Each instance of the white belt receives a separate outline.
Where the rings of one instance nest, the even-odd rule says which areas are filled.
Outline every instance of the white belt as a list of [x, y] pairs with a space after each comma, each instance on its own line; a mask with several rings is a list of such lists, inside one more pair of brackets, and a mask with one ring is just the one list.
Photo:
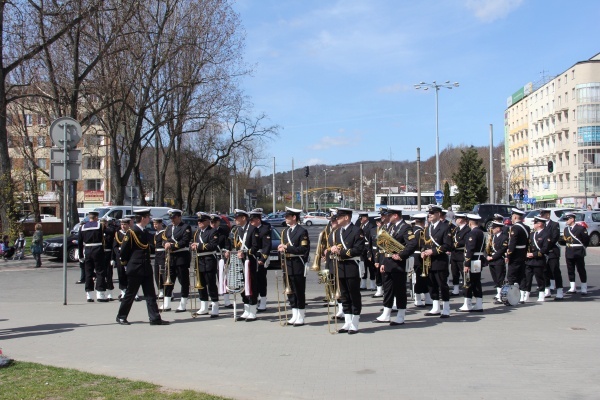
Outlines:
[[212, 252], [207, 252], [197, 253], [198, 258], [199, 257], [201, 256], [216, 255], [216, 252], [214, 251]]
[[94, 247], [101, 246], [104, 244], [100, 243], [85, 243], [84, 246], [87, 247]]
[[112, 252], [112, 249], [105, 249], [105, 252]]
[[171, 251], [171, 253], [177, 253], [185, 251], [189, 251], [189, 249], [187, 246], [186, 248], [182, 248], [174, 251]]
[[157, 252], [163, 252], [166, 250], [163, 248], [158, 248], [154, 251]]
[[583, 247], [583, 244], [567, 244], [567, 247]]
[[478, 256], [482, 256], [486, 254], [482, 252], [481, 252], [476, 252], [472, 255]]
[[342, 260], [339, 260], [344, 262], [349, 261], [361, 261], [361, 257], [353, 257], [351, 258], [346, 259]]
[[414, 254], [421, 254], [421, 251], [414, 251], [413, 255]]
[[526, 245], [519, 245], [521, 246], [517, 246], [514, 248], [519, 249], [525, 249], [526, 247]]

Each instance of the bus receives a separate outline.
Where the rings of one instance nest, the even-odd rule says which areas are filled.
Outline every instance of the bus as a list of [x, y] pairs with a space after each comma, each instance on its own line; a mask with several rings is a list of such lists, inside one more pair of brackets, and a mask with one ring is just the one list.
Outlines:
[[[412, 211], [418, 211], [417, 192], [405, 192], [403, 193], [379, 193], [375, 195], [375, 210], [379, 211], [382, 206], [394, 205], [395, 206], [401, 206], [401, 210]], [[434, 196], [434, 192], [421, 192], [421, 210], [425, 211], [430, 204], [437, 204]], [[451, 190], [451, 197], [452, 205], [451, 210], [457, 210], [459, 207], [455, 205], [453, 200], [454, 196]]]

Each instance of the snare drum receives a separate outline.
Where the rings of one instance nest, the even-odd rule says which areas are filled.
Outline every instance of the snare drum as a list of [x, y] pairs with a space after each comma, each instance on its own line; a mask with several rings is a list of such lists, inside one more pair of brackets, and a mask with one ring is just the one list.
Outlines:
[[501, 288], [500, 298], [503, 303], [508, 306], [515, 306], [519, 304], [520, 298], [520, 291], [518, 287], [514, 285], [510, 285], [506, 284]]

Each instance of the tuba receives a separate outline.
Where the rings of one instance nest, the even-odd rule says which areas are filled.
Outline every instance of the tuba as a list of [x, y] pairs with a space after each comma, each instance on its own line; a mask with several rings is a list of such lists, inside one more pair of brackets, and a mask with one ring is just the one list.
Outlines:
[[392, 237], [387, 231], [381, 230], [377, 236], [376, 243], [379, 248], [383, 250], [387, 253], [398, 253], [402, 252], [405, 248], [405, 246]]
[[319, 235], [317, 242], [317, 245], [314, 259], [313, 264], [310, 269], [313, 271], [320, 271], [321, 267], [320, 265], [324, 250], [327, 246], [327, 240], [328, 236], [326, 230], [327, 232], [327, 226]]

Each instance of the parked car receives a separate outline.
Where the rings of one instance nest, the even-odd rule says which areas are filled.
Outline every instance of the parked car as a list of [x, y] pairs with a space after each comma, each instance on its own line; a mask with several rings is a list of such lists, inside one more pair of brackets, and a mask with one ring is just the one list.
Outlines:
[[[575, 213], [575, 219], [576, 223], [583, 224], [587, 224], [587, 230], [590, 237], [590, 246], [600, 246], [600, 211], [579, 211]], [[564, 215], [558, 221], [562, 235], [566, 226], [566, 219]]]
[[[561, 208], [555, 207], [557, 208], [550, 208], [550, 219], [554, 221], [558, 221], [566, 212], [577, 211], [577, 209], [571, 208]], [[533, 224], [534, 218], [540, 215], [541, 209], [537, 209], [529, 212], [526, 216], [523, 223], [533, 229]]]
[[268, 223], [272, 226], [281, 226], [285, 227], [286, 225], [285, 218], [283, 213], [271, 213], [273, 214], [269, 214], [266, 218], [262, 219], [262, 221]]
[[281, 265], [278, 251], [276, 250], [281, 242], [281, 237], [279, 231], [271, 225], [271, 238], [272, 242], [271, 249], [269, 256], [269, 264], [268, 269], [280, 269]]
[[317, 225], [327, 225], [329, 221], [329, 217], [328, 219], [326, 212], [320, 212], [316, 211], [314, 212], [310, 212], [305, 215], [303, 219], [303, 223], [308, 226]]
[[[53, 238], [45, 239], [43, 243], [43, 253], [48, 256], [57, 258], [63, 260], [63, 236]], [[67, 239], [68, 243], [67, 250], [67, 261], [72, 263], [79, 260], [78, 254], [77, 235], [70, 235]]]
[[499, 204], [486, 203], [475, 205], [472, 211], [473, 214], [478, 214], [481, 218], [480, 224], [483, 229], [489, 230], [493, 221], [494, 214], [499, 214], [505, 217], [510, 217], [513, 206], [506, 204]]

